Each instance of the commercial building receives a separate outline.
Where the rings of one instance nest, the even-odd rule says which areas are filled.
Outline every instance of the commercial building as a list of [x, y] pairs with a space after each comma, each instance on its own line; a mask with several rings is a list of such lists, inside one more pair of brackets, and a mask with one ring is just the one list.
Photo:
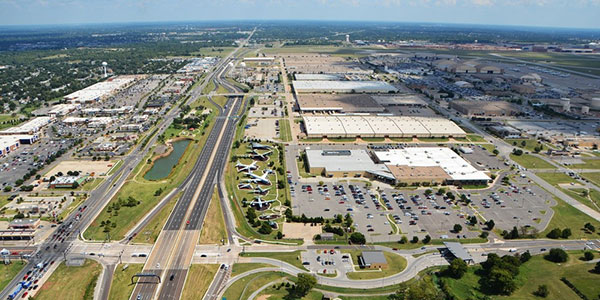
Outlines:
[[414, 148], [392, 149], [385, 151], [375, 151], [373, 152], [377, 162], [385, 164], [392, 170], [400, 169], [400, 171], [394, 173], [395, 177], [398, 182], [405, 182], [410, 183], [415, 182], [415, 177], [421, 177], [427, 179], [421, 182], [428, 182], [429, 177], [433, 178], [431, 183], [441, 183], [459, 185], [473, 184], [474, 185], [485, 185], [492, 179], [484, 172], [478, 170], [451, 149], [443, 147], [412, 147]]
[[449, 106], [464, 115], [471, 116], [513, 116], [519, 113], [522, 110], [515, 104], [503, 101], [478, 101], [460, 100], [455, 101], [451, 101]]
[[297, 101], [300, 111], [305, 112], [320, 112], [353, 113], [357, 112], [366, 113], [380, 113], [385, 111], [385, 108], [369, 95], [363, 94], [297, 94]]
[[38, 134], [42, 128], [50, 124], [53, 118], [49, 117], [37, 117], [24, 123], [17, 126], [13, 127], [0, 131], [0, 135], [25, 135]]
[[344, 79], [345, 78], [341, 75], [335, 74], [309, 74], [299, 73], [294, 75], [295, 79], [301, 81], [314, 80], [325, 81], [329, 80], [330, 81], [336, 81]]
[[381, 269], [388, 268], [388, 263], [382, 251], [363, 251], [358, 259], [360, 267], [370, 269]]
[[390, 181], [394, 181], [393, 177], [386, 166], [382, 164], [376, 164], [366, 150], [314, 150], [306, 149], [306, 158], [310, 173], [322, 175], [328, 177], [366, 177], [382, 179], [386, 179]]
[[496, 126], [492, 126], [488, 127], [488, 130], [493, 133], [502, 138], [506, 138], [511, 139], [521, 138], [521, 132], [513, 127], [501, 125], [494, 125]]
[[443, 60], [435, 63], [436, 67], [441, 70], [452, 73], [463, 74], [501, 74], [505, 71], [501, 68], [496, 66], [483, 63], [474, 60], [470, 61], [448, 60]]
[[15, 150], [23, 144], [31, 144], [37, 141], [39, 137], [36, 133], [31, 135], [16, 135], [0, 136], [0, 158]]
[[387, 82], [379, 81], [342, 81], [320, 80], [293, 80], [293, 86], [296, 93], [371, 93], [394, 93], [399, 90]]
[[87, 177], [88, 176], [60, 176], [62, 177], [57, 177], [55, 180], [50, 183], [49, 187], [52, 188], [75, 188], [78, 186], [82, 185], [85, 181]]
[[136, 80], [137, 76], [118, 76], [116, 77], [112, 77], [105, 81], [94, 84], [81, 90], [77, 91], [65, 96], [64, 99], [72, 103], [78, 103], [82, 104], [87, 103], [92, 103], [98, 101], [114, 92], [127, 86], [135, 80]]
[[36, 229], [40, 224], [40, 219], [28, 219], [22, 218], [24, 219], [16, 219], [12, 220], [9, 224], [9, 228], [12, 229]]
[[456, 242], [444, 242], [445, 247], [446, 245], [447, 253], [449, 255], [456, 259], [461, 259], [467, 263], [467, 264], [471, 264], [475, 263], [473, 258], [464, 247], [460, 243]]
[[359, 137], [363, 138], [376, 137], [415, 137], [419, 138], [438, 137], [465, 137], [466, 133], [457, 125], [451, 121], [443, 118], [425, 117], [389, 116], [304, 116], [303, 119], [306, 133], [309, 138], [352, 138]]

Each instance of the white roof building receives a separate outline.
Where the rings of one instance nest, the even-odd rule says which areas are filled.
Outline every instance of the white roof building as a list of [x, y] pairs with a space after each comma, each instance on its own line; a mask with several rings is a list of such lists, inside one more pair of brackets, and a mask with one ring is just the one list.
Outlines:
[[81, 90], [72, 93], [64, 97], [64, 98], [72, 103], [88, 103], [97, 101], [115, 91], [121, 88], [134, 81], [137, 78], [134, 76], [119, 76], [113, 77], [105, 81], [96, 83]]
[[415, 148], [393, 149], [386, 151], [375, 151], [374, 153], [379, 161], [389, 165], [416, 167], [440, 167], [455, 181], [489, 181], [490, 177], [485, 172], [477, 170], [472, 165], [451, 149], [442, 147], [413, 147]]
[[324, 80], [295, 80], [293, 83], [294, 88], [297, 93], [324, 92], [351, 93], [388, 93], [392, 92], [394, 93], [399, 90], [387, 82], [379, 81], [346, 81]]
[[11, 135], [32, 134], [37, 133], [44, 127], [48, 125], [52, 121], [53, 117], [37, 117], [17, 126], [13, 127], [0, 131], [0, 135]]

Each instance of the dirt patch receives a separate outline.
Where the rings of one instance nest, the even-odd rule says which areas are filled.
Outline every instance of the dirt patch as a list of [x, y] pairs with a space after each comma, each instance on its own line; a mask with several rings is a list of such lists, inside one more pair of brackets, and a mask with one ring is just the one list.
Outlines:
[[66, 175], [68, 171], [79, 171], [82, 175], [94, 173], [96, 177], [97, 176], [102, 176], [111, 169], [111, 168], [117, 161], [103, 161], [75, 160], [69, 160], [67, 161], [62, 161], [44, 176], [51, 176], [60, 172]]
[[303, 239], [306, 241], [310, 241], [316, 235], [322, 233], [322, 225], [310, 226], [310, 224], [296, 223], [283, 223], [283, 233], [286, 238], [295, 239]]

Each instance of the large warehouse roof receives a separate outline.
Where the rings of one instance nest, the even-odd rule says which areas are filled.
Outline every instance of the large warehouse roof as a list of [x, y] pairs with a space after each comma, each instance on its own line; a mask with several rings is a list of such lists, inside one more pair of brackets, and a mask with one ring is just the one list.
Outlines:
[[411, 117], [405, 116], [304, 116], [304, 123], [308, 137], [354, 137], [358, 136], [365, 137], [411, 137], [415, 136], [420, 137], [449, 137], [447, 136], [459, 137], [464, 136], [465, 132], [461, 128], [451, 121], [443, 118]]
[[17, 126], [13, 127], [0, 131], [0, 135], [28, 134], [32, 133], [36, 133], [52, 121], [52, 117], [37, 117]]
[[313, 150], [307, 149], [306, 153], [309, 164], [311, 168], [324, 168], [329, 172], [361, 172], [365, 171], [370, 172], [389, 172], [386, 166], [382, 164], [376, 164], [369, 155], [366, 150], [342, 150], [338, 151], [334, 150]]
[[295, 79], [298, 80], [334, 80], [334, 81], [338, 80], [343, 79], [343, 76], [336, 74], [309, 74], [299, 73], [294, 75]]
[[378, 160], [387, 164], [400, 166], [423, 167], [429, 167], [440, 166], [453, 180], [468, 181], [486, 181], [490, 179], [484, 172], [478, 170], [451, 149], [443, 147], [414, 147], [416, 148], [393, 149], [386, 151], [375, 151], [374, 153]]
[[83, 103], [97, 101], [102, 97], [107, 95], [118, 89], [123, 87], [136, 79], [136, 76], [116, 76], [118, 77], [110, 78], [105, 81], [94, 84], [85, 88], [72, 93], [64, 97], [66, 99], [74, 103]]
[[339, 92], [348, 93], [353, 91], [358, 93], [362, 92], [379, 93], [397, 92], [398, 89], [386, 82], [380, 81], [339, 81], [317, 80], [297, 80], [292, 82], [296, 92]]
[[386, 109], [376, 102], [370, 95], [362, 94], [298, 94], [297, 99], [298, 105], [301, 111], [325, 111], [348, 112], [369, 112], [371, 113], [384, 112]]

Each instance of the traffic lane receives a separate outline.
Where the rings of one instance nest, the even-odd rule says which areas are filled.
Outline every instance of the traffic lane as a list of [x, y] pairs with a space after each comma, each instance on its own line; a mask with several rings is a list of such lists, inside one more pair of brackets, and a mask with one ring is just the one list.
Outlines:
[[170, 269], [165, 272], [166, 277], [162, 285], [160, 293], [158, 299], [179, 299], [184, 286], [185, 281], [188, 271], [187, 269]]

